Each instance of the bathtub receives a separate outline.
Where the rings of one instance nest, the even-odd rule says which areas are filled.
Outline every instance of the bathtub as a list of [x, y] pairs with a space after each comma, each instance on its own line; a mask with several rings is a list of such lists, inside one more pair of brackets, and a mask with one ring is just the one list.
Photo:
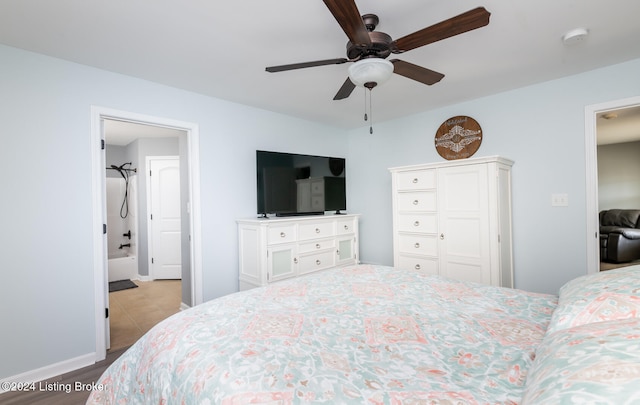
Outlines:
[[128, 256], [109, 258], [108, 261], [108, 282], [128, 279], [138, 279], [138, 261], [136, 256], [132, 255], [126, 255]]

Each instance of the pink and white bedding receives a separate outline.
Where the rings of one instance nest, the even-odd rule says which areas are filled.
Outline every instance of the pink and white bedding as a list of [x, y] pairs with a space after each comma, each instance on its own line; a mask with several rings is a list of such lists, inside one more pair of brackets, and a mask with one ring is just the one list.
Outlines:
[[[622, 404], [640, 400], [640, 317], [637, 305], [640, 269], [612, 271], [575, 280], [562, 289], [559, 297], [451, 280], [382, 266], [361, 265], [334, 270], [226, 296], [182, 312], [157, 325], [126, 352], [104, 374], [98, 382], [105, 388], [93, 392], [87, 404], [246, 404], [250, 403], [405, 404], [518, 404], [587, 403]], [[602, 293], [616, 298], [602, 303]]]
[[361, 265], [337, 269], [222, 297], [174, 315], [152, 329], [113, 364], [98, 381], [106, 390], [93, 392], [88, 403], [177, 404], [316, 403], [410, 403], [425, 401], [437, 403], [517, 404], [522, 396], [526, 372], [533, 362], [535, 349], [541, 343], [557, 301], [556, 297], [451, 280], [382, 266]]

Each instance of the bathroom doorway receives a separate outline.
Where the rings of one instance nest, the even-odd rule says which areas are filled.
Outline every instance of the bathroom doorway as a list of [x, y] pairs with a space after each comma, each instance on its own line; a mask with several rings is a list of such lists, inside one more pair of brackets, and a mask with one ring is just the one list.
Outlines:
[[[105, 359], [110, 337], [109, 323], [108, 262], [106, 196], [106, 169], [123, 167], [131, 170], [137, 185], [137, 227], [131, 226], [132, 234], [129, 240], [128, 228], [115, 236], [125, 238], [123, 243], [116, 244], [124, 249], [132, 249], [137, 257], [139, 278], [147, 282], [149, 257], [148, 248], [146, 194], [140, 190], [146, 190], [145, 177], [145, 157], [151, 155], [168, 155], [166, 147], [171, 144], [177, 149], [181, 164], [181, 191], [180, 199], [184, 214], [180, 225], [183, 236], [180, 241], [183, 263], [181, 309], [202, 303], [200, 225], [198, 128], [195, 124], [92, 106], [92, 138], [99, 151], [93, 151], [94, 210], [94, 226], [102, 231], [96, 241], [94, 251], [94, 271], [96, 275], [95, 291], [96, 295], [96, 361]], [[107, 148], [119, 148], [119, 161], [107, 163]], [[122, 205], [132, 204], [123, 200]], [[119, 175], [121, 170], [115, 170]]]

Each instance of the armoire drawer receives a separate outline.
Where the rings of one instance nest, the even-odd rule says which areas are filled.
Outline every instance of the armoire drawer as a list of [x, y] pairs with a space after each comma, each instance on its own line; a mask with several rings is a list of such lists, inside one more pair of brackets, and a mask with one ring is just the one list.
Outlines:
[[398, 211], [401, 212], [430, 211], [436, 211], [437, 208], [436, 191], [425, 191], [423, 192], [408, 192], [398, 193], [397, 198]]
[[400, 253], [406, 253], [420, 255], [433, 256], [433, 257], [437, 256], [437, 237], [433, 235], [398, 234], [398, 248]]
[[425, 274], [437, 275], [439, 273], [438, 266], [438, 258], [429, 258], [415, 257], [408, 255], [399, 255], [399, 262], [397, 266], [402, 269], [409, 270], [417, 271], [421, 272]]
[[436, 234], [438, 230], [436, 213], [432, 214], [401, 214], [397, 216], [398, 223], [396, 228], [400, 232], [405, 232], [428, 233]]
[[397, 190], [404, 190], [432, 189], [436, 187], [436, 170], [430, 169], [432, 170], [421, 170], [413, 171], [399, 172], [397, 176]]

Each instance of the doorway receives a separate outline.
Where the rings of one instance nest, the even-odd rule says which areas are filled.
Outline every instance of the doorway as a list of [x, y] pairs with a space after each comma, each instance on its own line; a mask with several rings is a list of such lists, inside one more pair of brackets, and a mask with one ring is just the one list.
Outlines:
[[185, 135], [180, 140], [180, 154], [184, 156], [185, 186], [185, 219], [183, 227], [186, 242], [183, 242], [183, 249], [188, 260], [188, 267], [185, 267], [183, 290], [183, 303], [188, 306], [193, 306], [202, 302], [202, 281], [200, 225], [199, 138], [198, 128], [196, 124], [159, 117], [148, 116], [135, 113], [92, 106], [91, 111], [92, 161], [93, 202], [94, 214], [94, 255], [96, 334], [96, 361], [104, 360], [109, 339], [109, 322], [108, 317], [109, 303], [107, 275], [107, 252], [105, 194], [105, 146], [104, 135], [105, 121], [110, 120], [159, 128], [183, 131]]
[[625, 99], [616, 100], [600, 104], [585, 106], [585, 131], [586, 173], [586, 191], [587, 259], [587, 274], [593, 274], [598, 272], [600, 268], [599, 241], [599, 231], [598, 214], [599, 210], [598, 185], [598, 166], [597, 155], [598, 137], [597, 139], [598, 118], [604, 114], [616, 112], [616, 110], [640, 107], [640, 97], [634, 97]]

